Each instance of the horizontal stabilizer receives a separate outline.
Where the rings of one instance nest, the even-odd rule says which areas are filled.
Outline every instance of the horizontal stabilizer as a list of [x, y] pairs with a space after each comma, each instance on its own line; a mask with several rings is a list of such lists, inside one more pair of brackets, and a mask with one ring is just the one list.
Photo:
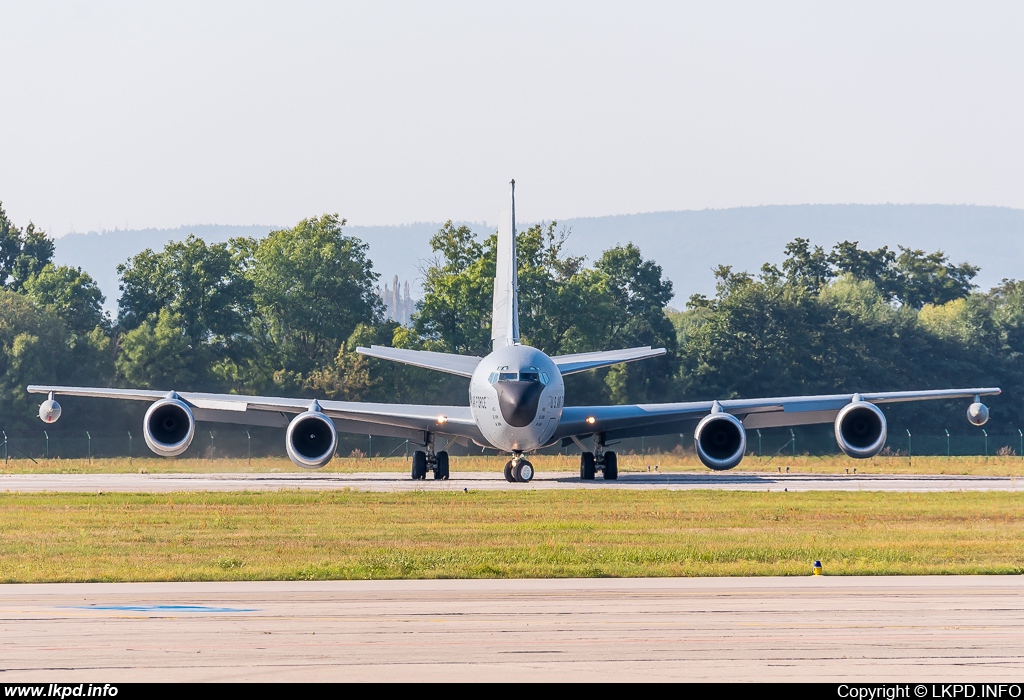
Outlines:
[[611, 351], [590, 352], [559, 356], [551, 358], [558, 368], [563, 376], [616, 364], [635, 361], [660, 356], [666, 353], [665, 348], [653, 348], [646, 346], [642, 347]]
[[369, 356], [439, 371], [466, 377], [471, 377], [482, 358], [475, 356], [468, 356], [427, 351], [421, 351], [388, 347], [374, 345], [369, 348], [360, 347], [356, 348], [357, 353]]

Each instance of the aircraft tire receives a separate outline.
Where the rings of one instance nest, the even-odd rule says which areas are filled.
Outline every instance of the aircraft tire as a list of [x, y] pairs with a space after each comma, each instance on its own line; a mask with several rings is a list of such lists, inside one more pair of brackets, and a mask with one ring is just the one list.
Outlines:
[[506, 481], [510, 482], [510, 483], [514, 482], [512, 462], [508, 461], [504, 468], [504, 474]]
[[582, 452], [581, 457], [580, 476], [581, 480], [594, 480], [596, 472], [596, 464], [595, 457], [593, 452]]
[[604, 463], [603, 476], [605, 480], [617, 480], [618, 476], [617, 463], [617, 456], [615, 452], [609, 451], [604, 453]]
[[427, 464], [426, 453], [420, 450], [413, 453], [411, 473], [411, 478], [414, 480], [422, 480], [426, 478]]
[[532, 463], [526, 460], [519, 460], [518, 464], [513, 469], [513, 477], [515, 482], [523, 483], [527, 483], [531, 481], [535, 473]]
[[441, 451], [436, 454], [437, 462], [434, 474], [434, 480], [449, 480], [449, 454], [445, 451]]

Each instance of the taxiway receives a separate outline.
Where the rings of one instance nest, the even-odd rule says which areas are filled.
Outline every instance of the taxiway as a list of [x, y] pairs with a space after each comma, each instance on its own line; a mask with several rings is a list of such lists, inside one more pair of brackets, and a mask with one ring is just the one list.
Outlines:
[[190, 491], [259, 491], [288, 489], [321, 490], [346, 489], [377, 492], [475, 490], [628, 489], [638, 490], [655, 489], [682, 490], [692, 489], [822, 491], [885, 491], [914, 492], [967, 491], [1024, 491], [1024, 478], [1010, 477], [940, 475], [861, 475], [779, 474], [748, 472], [708, 473], [622, 473], [617, 481], [581, 481], [576, 474], [568, 472], [539, 473], [529, 484], [507, 483], [499, 473], [483, 472], [453, 473], [450, 480], [412, 481], [406, 473], [370, 473], [128, 474], [0, 474], [0, 492], [167, 492]]
[[21, 584], [0, 586], [0, 682], [253, 681], [534, 681], [557, 680], [622, 681], [1019, 681], [1024, 673], [1024, 577], [807, 577], [793, 578], [605, 579], [83, 584]]

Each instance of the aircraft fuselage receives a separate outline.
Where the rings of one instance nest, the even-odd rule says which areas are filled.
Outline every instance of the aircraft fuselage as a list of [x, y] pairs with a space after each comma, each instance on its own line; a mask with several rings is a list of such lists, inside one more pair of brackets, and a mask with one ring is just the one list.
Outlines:
[[494, 351], [479, 363], [470, 381], [469, 399], [473, 417], [482, 434], [493, 447], [510, 452], [527, 452], [547, 445], [558, 426], [564, 404], [564, 383], [559, 369], [544, 352], [526, 345], [511, 345]]

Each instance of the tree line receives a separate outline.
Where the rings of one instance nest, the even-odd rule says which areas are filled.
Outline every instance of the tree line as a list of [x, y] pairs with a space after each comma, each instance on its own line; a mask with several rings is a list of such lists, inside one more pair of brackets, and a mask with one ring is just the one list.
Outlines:
[[[85, 270], [53, 264], [53, 241], [30, 223], [18, 229], [0, 206], [0, 425], [10, 433], [38, 429], [34, 416], [38, 399], [23, 391], [28, 383], [48, 383], [306, 396], [359, 401], [465, 403], [466, 380], [362, 357], [354, 347], [371, 344], [482, 355], [489, 351], [492, 289], [497, 237], [446, 222], [430, 240], [433, 257], [423, 263], [423, 294], [409, 328], [385, 320], [366, 244], [344, 232], [345, 221], [334, 214], [310, 218], [261, 238], [241, 238], [210, 245], [195, 236], [138, 254], [118, 266], [121, 293], [115, 318], [104, 313], [102, 293]], [[847, 240], [827, 251], [800, 237], [787, 245], [782, 265], [765, 264], [756, 274], [717, 267], [714, 296], [691, 295], [683, 310], [672, 310], [673, 284], [633, 243], [613, 247], [591, 262], [566, 252], [567, 231], [553, 222], [520, 232], [518, 244], [522, 340], [553, 354], [649, 345], [668, 348], [666, 357], [566, 378], [571, 403], [672, 401], [793, 394], [935, 388], [972, 385], [1004, 387], [1004, 395], [993, 401], [993, 424], [1008, 431], [1024, 424], [1018, 399], [1024, 390], [1024, 284], [1011, 279], [986, 292], [975, 289], [976, 266], [951, 263], [945, 254], [905, 248], [866, 250]], [[891, 408], [896, 421], [909, 427], [947, 425], [967, 430], [960, 405]], [[68, 411], [62, 429], [103, 429], [128, 418], [131, 407]]]

